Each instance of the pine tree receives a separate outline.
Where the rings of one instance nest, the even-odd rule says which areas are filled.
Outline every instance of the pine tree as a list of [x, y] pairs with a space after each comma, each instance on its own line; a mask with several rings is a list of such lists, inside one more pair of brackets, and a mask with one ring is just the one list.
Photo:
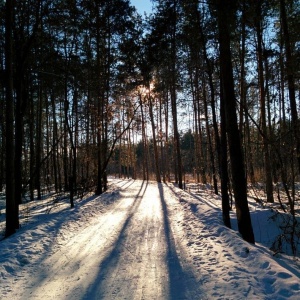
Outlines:
[[245, 174], [244, 161], [241, 144], [240, 134], [238, 127], [236, 109], [236, 100], [235, 96], [233, 75], [231, 51], [230, 46], [230, 26], [233, 22], [236, 3], [228, 0], [224, 1], [216, 0], [215, 3], [217, 12], [219, 36], [220, 59], [221, 79], [221, 87], [223, 95], [222, 99], [224, 103], [226, 123], [226, 127], [228, 139], [231, 168], [234, 194], [235, 198], [237, 218], [239, 231], [245, 240], [251, 243], [255, 243], [247, 199], [247, 184]]
[[13, 88], [13, 71], [12, 66], [13, 62], [12, 53], [12, 38], [13, 16], [13, 12], [14, 8], [12, 0], [8, 0], [6, 3], [6, 20], [5, 25], [6, 29], [5, 36], [5, 47], [6, 89], [6, 158], [6, 229], [5, 236], [9, 236], [14, 233], [18, 226], [18, 216], [16, 213], [16, 208], [18, 204], [15, 198], [14, 165], [14, 139], [13, 126], [14, 120], [13, 113], [14, 109]]

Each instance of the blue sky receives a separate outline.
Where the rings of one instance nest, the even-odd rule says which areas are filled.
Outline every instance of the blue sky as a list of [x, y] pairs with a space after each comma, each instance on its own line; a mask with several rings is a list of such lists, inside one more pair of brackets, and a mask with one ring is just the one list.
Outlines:
[[150, 0], [131, 0], [131, 4], [136, 7], [138, 12], [142, 15], [144, 15], [145, 10], [148, 15], [151, 12], [152, 4]]

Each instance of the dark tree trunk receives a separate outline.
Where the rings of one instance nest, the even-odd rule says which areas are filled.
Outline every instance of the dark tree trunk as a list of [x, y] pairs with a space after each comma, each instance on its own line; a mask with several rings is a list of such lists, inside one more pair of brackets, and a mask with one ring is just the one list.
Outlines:
[[194, 87], [193, 81], [194, 81], [192, 77], [191, 80], [191, 84], [193, 99], [193, 111], [194, 125], [195, 145], [195, 152], [194, 157], [195, 161], [194, 174], [194, 178], [198, 184], [200, 181], [200, 146], [201, 148], [200, 142], [198, 124], [198, 114], [197, 103], [198, 101], [195, 88]]
[[68, 114], [69, 110], [69, 102], [67, 98], [65, 98], [64, 110], [65, 118], [65, 125], [69, 134], [70, 143], [71, 149], [70, 153], [71, 167], [70, 174], [68, 177], [68, 185], [70, 193], [70, 204], [72, 209], [74, 206], [74, 198], [73, 200], [74, 192], [74, 184], [75, 180], [74, 175], [74, 168], [76, 168], [76, 160], [75, 156], [76, 150], [74, 143], [73, 135], [69, 122]]
[[[152, 130], [153, 141], [154, 153], [155, 167], [156, 181], [160, 183], [161, 182], [161, 178], [159, 164], [159, 159], [158, 152], [157, 141], [155, 125], [154, 117], [153, 112], [153, 100], [151, 96], [152, 95], [148, 95], [149, 107], [149, 112]], [[149, 88], [150, 90], [150, 87]]]
[[[69, 191], [70, 187], [69, 186], [69, 164], [68, 157], [69, 159], [68, 148], [68, 129], [67, 120], [65, 117], [65, 120], [61, 120], [62, 124], [61, 125], [63, 129], [64, 127], [63, 143], [63, 162], [64, 182], [64, 189], [67, 191]], [[65, 96], [64, 94], [63, 109], [64, 113], [69, 109], [65, 107], [69, 103], [65, 100], [68, 99], [68, 95], [67, 78], [65, 78], [65, 92], [64, 90]]]
[[54, 178], [55, 192], [58, 192], [59, 188], [58, 181], [58, 177], [57, 156], [58, 150], [57, 141], [58, 139], [57, 134], [58, 128], [57, 130], [56, 111], [55, 104], [55, 100], [54, 96], [53, 91], [51, 91], [50, 100], [51, 98], [52, 112], [53, 125], [52, 148], [53, 146], [52, 160], [53, 174]]
[[211, 169], [213, 181], [214, 191], [215, 194], [218, 195], [218, 190], [217, 177], [215, 163], [215, 159], [214, 150], [213, 150], [211, 134], [209, 126], [209, 122], [208, 117], [209, 119], [208, 112], [208, 108], [206, 96], [206, 88], [204, 85], [203, 90], [203, 96], [205, 115], [205, 120], [206, 128], [208, 143], [208, 148], [211, 165]]
[[242, 21], [241, 27], [242, 25], [241, 32], [241, 47], [240, 52], [241, 50], [240, 59], [241, 68], [240, 75], [240, 106], [239, 125], [239, 129], [241, 133], [243, 133], [244, 121], [244, 113], [246, 106], [246, 85], [245, 74], [246, 76], [245, 67], [246, 41], [246, 35], [245, 4], [245, 0], [243, 0], [242, 2], [242, 6], [243, 10], [242, 13], [242, 18], [241, 23]]
[[263, 65], [262, 30], [261, 25], [261, 8], [258, 2], [256, 12], [256, 20], [257, 42], [258, 69], [260, 100], [261, 126], [263, 147], [264, 163], [265, 172], [266, 192], [268, 202], [273, 203], [274, 201], [273, 195], [272, 172], [270, 158], [268, 136], [266, 120], [266, 98], [264, 74]]
[[13, 110], [14, 112], [13, 85], [12, 57], [12, 37], [13, 15], [13, 0], [7, 0], [6, 2], [5, 41], [5, 52], [6, 82], [6, 151], [6, 229], [5, 236], [7, 237], [15, 233], [16, 225], [17, 222], [15, 213], [17, 204], [15, 199], [14, 166], [14, 134], [13, 129], [14, 119]]
[[[200, 97], [198, 93], [197, 98], [198, 98], [197, 103], [197, 111], [198, 111], [197, 115], [198, 119], [197, 120], [198, 124], [199, 142], [199, 147], [200, 153], [199, 152], [200, 167], [200, 171], [201, 181], [204, 185], [205, 184], [207, 183], [206, 172], [207, 166], [204, 153], [204, 146], [205, 144], [203, 136], [202, 119], [201, 113], [202, 113], [200, 106]], [[199, 92], [200, 91], [196, 92], [199, 93]]]
[[143, 154], [142, 156], [143, 164], [143, 180], [149, 180], [148, 160], [148, 155], [146, 135], [145, 124], [144, 110], [143, 106], [142, 95], [139, 95], [140, 106], [141, 112], [141, 117], [142, 135]]
[[287, 77], [291, 111], [292, 123], [294, 133], [294, 137], [296, 145], [296, 154], [298, 165], [298, 169], [300, 173], [300, 145], [299, 130], [298, 117], [296, 99], [295, 92], [294, 63], [292, 53], [290, 38], [289, 30], [286, 11], [286, 0], [280, 0], [280, 9], [281, 23], [285, 48], [286, 63]]
[[255, 243], [247, 199], [247, 185], [245, 175], [244, 161], [239, 130], [238, 129], [236, 108], [236, 104], [231, 56], [229, 23], [233, 16], [232, 2], [228, 0], [224, 1], [216, 0], [217, 7], [219, 36], [220, 54], [221, 80], [223, 92], [223, 99], [225, 108], [226, 124], [228, 138], [230, 159], [231, 161], [231, 168], [233, 180], [233, 187], [235, 199], [238, 227], [243, 239], [251, 243]]
[[170, 174], [169, 155], [169, 120], [168, 115], [169, 117], [169, 109], [168, 94], [166, 91], [163, 96], [164, 97], [165, 107], [165, 130], [166, 130], [165, 134], [166, 138], [165, 143], [165, 151], [166, 155], [165, 156], [166, 174], [167, 180], [170, 181]]
[[[103, 190], [102, 183], [102, 163], [103, 165], [102, 158], [102, 136], [100, 131], [101, 129], [100, 128], [99, 119], [97, 122], [97, 164], [97, 183], [96, 190], [95, 194], [98, 195], [102, 194]], [[102, 106], [98, 102], [98, 114], [100, 117], [101, 113], [101, 109], [100, 106]], [[101, 101], [98, 99], [99, 102]]]
[[176, 46], [177, 24], [177, 1], [173, 1], [173, 17], [172, 21], [171, 44], [171, 59], [170, 63], [171, 79], [170, 93], [171, 101], [171, 105], [173, 121], [174, 133], [174, 142], [176, 154], [176, 161], [178, 180], [178, 186], [181, 190], [183, 187], [183, 182], [182, 161], [180, 147], [180, 138], [178, 129], [177, 110], [177, 93], [176, 89], [177, 81], [176, 83], [177, 74], [177, 70], [176, 65], [177, 61]]
[[34, 113], [34, 104], [33, 97], [30, 97], [29, 112], [29, 116], [30, 120], [29, 125], [29, 131], [30, 139], [29, 137], [30, 145], [30, 160], [29, 164], [30, 166], [30, 170], [29, 174], [30, 174], [29, 186], [30, 200], [33, 201], [34, 199], [34, 182], [36, 177], [35, 176], [35, 158], [34, 160], [35, 154], [35, 144], [36, 140], [34, 140], [34, 120], [36, 119], [36, 115]]
[[[4, 176], [5, 170], [5, 147], [6, 143], [5, 141], [4, 122], [0, 122], [0, 130], [1, 134], [0, 141], [1, 145], [0, 149], [0, 192], [2, 192], [4, 184], [4, 182], [5, 174]], [[0, 118], [3, 120], [5, 120], [5, 104], [4, 106], [5, 100], [5, 96], [0, 100], [3, 105], [0, 105]], [[2, 69], [4, 69], [4, 67], [1, 66]]]
[[103, 58], [105, 51], [102, 44], [105, 43], [101, 38], [102, 30], [105, 25], [103, 24], [103, 20], [101, 20], [101, 4], [97, 2], [96, 5], [96, 57], [97, 61], [96, 66], [96, 73], [98, 77], [97, 80], [97, 104], [96, 102], [97, 108], [97, 122], [96, 120], [97, 126], [97, 178], [96, 195], [100, 195], [103, 191], [102, 178], [103, 154], [103, 129], [104, 131], [103, 125], [104, 119], [103, 121], [104, 96], [103, 75], [105, 72], [104, 68], [103, 63], [104, 58]]
[[[207, 72], [209, 88], [210, 88], [211, 107], [212, 111], [211, 110], [212, 116], [212, 122], [214, 130], [216, 145], [215, 153], [219, 154], [218, 155], [218, 162], [219, 170], [221, 164], [220, 157], [220, 153], [221, 149], [219, 133], [217, 120], [216, 117], [215, 96], [215, 92], [213, 80], [213, 68], [207, 52], [207, 40], [204, 34], [201, 22], [200, 12], [198, 10], [197, 12], [197, 16], [199, 27], [200, 37], [202, 42], [204, 59], [205, 60]], [[216, 195], [218, 193], [217, 186], [216, 173], [215, 175], [214, 182], [215, 191]]]
[[[24, 76], [22, 63], [20, 60], [21, 58], [19, 57], [17, 65], [18, 65], [17, 69], [16, 88], [16, 99], [15, 122], [15, 194], [16, 200], [18, 204], [16, 207], [16, 214], [19, 214], [18, 209], [19, 211], [19, 206], [22, 202], [22, 165], [23, 146], [24, 124], [23, 120], [24, 116], [27, 98], [27, 94], [25, 97], [24, 86], [24, 80], [23, 76]], [[19, 224], [16, 224], [17, 228], [19, 227]]]
[[230, 213], [230, 201], [228, 191], [229, 180], [228, 173], [228, 166], [227, 162], [228, 158], [227, 153], [227, 143], [226, 122], [225, 111], [223, 95], [222, 88], [221, 89], [221, 95], [220, 93], [221, 103], [220, 111], [221, 117], [221, 143], [220, 160], [221, 170], [220, 168], [221, 180], [222, 205], [222, 213], [223, 219], [225, 226], [231, 228]]
[[42, 91], [41, 93], [42, 88], [40, 87], [39, 86], [38, 101], [37, 113], [36, 132], [36, 147], [35, 160], [36, 170], [35, 183], [35, 187], [37, 191], [37, 200], [41, 200], [42, 195], [41, 194], [41, 164], [42, 134], [42, 121], [43, 115], [42, 117], [43, 111], [43, 102]]

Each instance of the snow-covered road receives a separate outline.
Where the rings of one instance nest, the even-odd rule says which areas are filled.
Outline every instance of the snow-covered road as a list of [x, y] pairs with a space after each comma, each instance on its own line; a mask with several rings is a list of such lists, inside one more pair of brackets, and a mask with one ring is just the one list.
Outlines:
[[[0, 299], [16, 300], [21, 299], [68, 299], [72, 300], [115, 299], [162, 299], [299, 299], [299, 273], [283, 268], [257, 247], [249, 245], [240, 239], [238, 235], [222, 226], [220, 219], [220, 212], [197, 199], [192, 199], [187, 193], [173, 190], [166, 185], [141, 181], [125, 180], [116, 180], [114, 189], [108, 193], [93, 200], [77, 204], [77, 210], [60, 212], [60, 221], [53, 224], [53, 218], [48, 219], [37, 227], [23, 233], [23, 237], [29, 241], [23, 241], [23, 249], [19, 244], [22, 239], [22, 231], [12, 238], [2, 242], [4, 256], [8, 258], [2, 270], [0, 285]], [[8, 255], [12, 245], [16, 246], [16, 253], [13, 258]], [[45, 238], [53, 232], [54, 238]], [[38, 243], [45, 243], [43, 247]]]
[[115, 201], [109, 210], [96, 216], [83, 228], [58, 250], [34, 264], [28, 265], [22, 276], [18, 278], [17, 288], [12, 291], [12, 299], [171, 299], [185, 299], [186, 290], [186, 280], [182, 275], [182, 271], [177, 257], [173, 238], [166, 212], [166, 202], [160, 193], [163, 189], [157, 185], [140, 181], [138, 185], [132, 181], [124, 184], [114, 197]]

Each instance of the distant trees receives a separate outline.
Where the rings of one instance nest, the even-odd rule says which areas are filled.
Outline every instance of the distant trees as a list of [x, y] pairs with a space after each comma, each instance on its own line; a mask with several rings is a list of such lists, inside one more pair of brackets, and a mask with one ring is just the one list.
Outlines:
[[178, 56], [179, 50], [179, 43], [180, 1], [176, 0], [170, 0], [166, 1], [156, 1], [157, 8], [154, 14], [149, 21], [150, 27], [150, 33], [148, 37], [148, 42], [151, 46], [152, 56], [151, 60], [153, 73], [155, 76], [154, 80], [157, 82], [157, 91], [164, 100], [170, 103], [172, 118], [173, 139], [174, 147], [174, 158], [173, 156], [175, 180], [179, 187], [182, 188], [183, 184], [182, 160], [180, 150], [180, 139], [178, 125], [178, 92], [180, 84], [179, 81], [179, 74], [180, 70], [179, 65], [180, 60]]

